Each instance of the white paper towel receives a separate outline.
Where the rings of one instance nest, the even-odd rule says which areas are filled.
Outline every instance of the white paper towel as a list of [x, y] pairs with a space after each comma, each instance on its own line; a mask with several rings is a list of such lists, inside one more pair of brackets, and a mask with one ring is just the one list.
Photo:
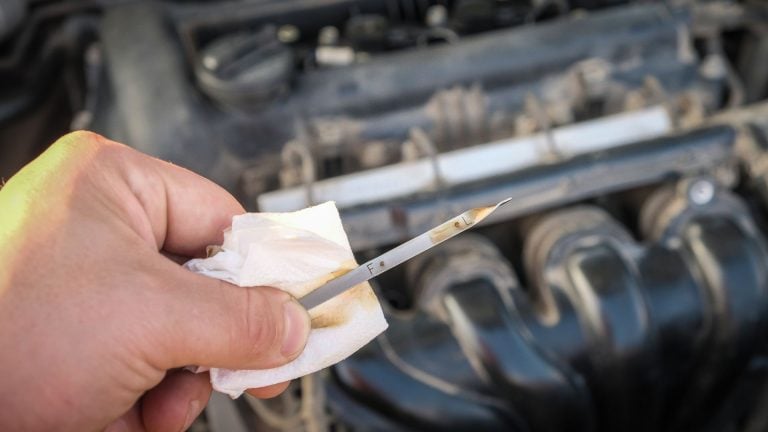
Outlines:
[[[191, 260], [184, 265], [192, 271], [241, 286], [272, 286], [288, 292], [298, 299], [340, 273], [357, 266], [334, 203], [328, 202], [317, 206], [290, 213], [252, 213], [233, 217], [232, 227], [225, 232], [223, 245], [209, 258]], [[312, 327], [306, 347], [297, 359], [281, 367], [262, 370], [240, 370], [210, 369], [211, 381], [214, 389], [236, 398], [247, 388], [258, 388], [294, 379], [317, 371], [343, 360], [373, 339], [388, 327], [377, 299], [368, 283], [364, 283], [309, 311]]]

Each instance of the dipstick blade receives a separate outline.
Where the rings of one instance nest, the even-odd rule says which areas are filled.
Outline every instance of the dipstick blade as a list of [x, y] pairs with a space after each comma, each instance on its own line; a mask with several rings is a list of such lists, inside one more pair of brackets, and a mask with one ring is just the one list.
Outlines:
[[301, 298], [299, 302], [308, 310], [320, 305], [353, 287], [371, 279], [403, 263], [441, 243], [475, 226], [499, 208], [512, 200], [508, 198], [493, 206], [473, 208], [390, 250], [385, 253], [330, 281]]

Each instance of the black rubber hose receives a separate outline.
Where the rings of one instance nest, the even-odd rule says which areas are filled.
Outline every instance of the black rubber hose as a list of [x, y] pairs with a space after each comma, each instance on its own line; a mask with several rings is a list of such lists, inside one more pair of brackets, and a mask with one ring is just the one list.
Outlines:
[[0, 41], [1, 41], [13, 32], [25, 18], [27, 9], [25, 0], [4, 0], [0, 2]]

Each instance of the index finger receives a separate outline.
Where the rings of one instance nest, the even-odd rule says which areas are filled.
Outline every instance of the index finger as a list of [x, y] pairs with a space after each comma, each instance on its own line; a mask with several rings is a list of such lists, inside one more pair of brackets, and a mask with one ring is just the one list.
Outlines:
[[109, 144], [119, 146], [127, 163], [119, 164], [120, 171], [134, 196], [140, 202], [151, 228], [157, 248], [181, 256], [201, 256], [207, 246], [222, 243], [224, 230], [231, 225], [232, 217], [244, 213], [244, 209], [232, 195], [215, 183], [193, 172], [174, 164], [151, 157], [121, 144], [100, 138]]

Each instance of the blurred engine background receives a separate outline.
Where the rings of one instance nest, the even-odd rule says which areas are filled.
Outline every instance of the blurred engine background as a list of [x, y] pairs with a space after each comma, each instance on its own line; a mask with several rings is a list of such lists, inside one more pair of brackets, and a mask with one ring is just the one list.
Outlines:
[[187, 167], [223, 185], [251, 211], [290, 211], [327, 200], [336, 201], [357, 258], [366, 260], [468, 208], [513, 198], [489, 223], [374, 281], [392, 327], [354, 356], [332, 368], [297, 381], [281, 398], [265, 401], [216, 395], [193, 431], [513, 430], [518, 431], [768, 431], [768, 212], [768, 43], [768, 4], [758, 1], [496, 0], [250, 0], [236, 1], [4, 0], [0, 2], [0, 175], [6, 179], [54, 140], [71, 129], [91, 129], [153, 155]]

